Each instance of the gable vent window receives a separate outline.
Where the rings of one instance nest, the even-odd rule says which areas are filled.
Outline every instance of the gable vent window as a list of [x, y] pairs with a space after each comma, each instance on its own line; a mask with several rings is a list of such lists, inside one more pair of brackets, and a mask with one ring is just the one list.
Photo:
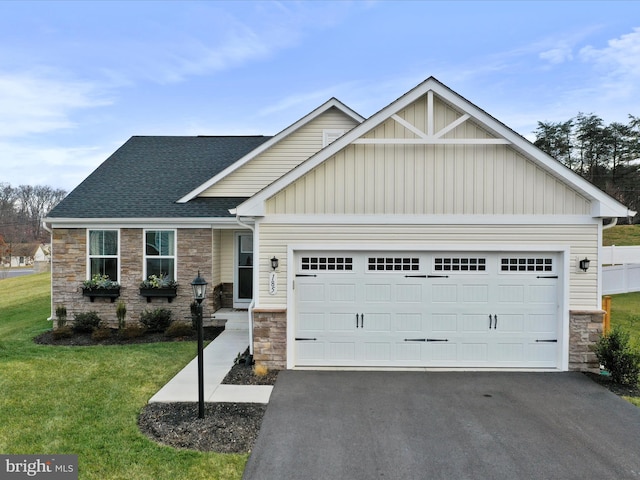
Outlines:
[[501, 258], [501, 272], [553, 272], [553, 258]]
[[388, 257], [368, 257], [368, 271], [418, 271], [420, 267], [419, 258]]
[[439, 257], [434, 259], [434, 271], [486, 271], [486, 258], [452, 257]]
[[344, 134], [347, 130], [337, 129], [327, 129], [323, 131], [323, 145], [322, 143], [323, 148], [327, 146], [336, 140]]
[[353, 271], [353, 259], [350, 257], [301, 257], [301, 270], [306, 271]]

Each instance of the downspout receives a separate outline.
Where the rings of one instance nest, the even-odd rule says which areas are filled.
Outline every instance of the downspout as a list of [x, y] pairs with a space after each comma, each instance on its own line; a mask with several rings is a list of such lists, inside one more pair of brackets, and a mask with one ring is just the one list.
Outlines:
[[53, 283], [52, 279], [53, 269], [53, 234], [52, 230], [47, 225], [45, 221], [42, 222], [43, 227], [50, 235], [51, 248], [50, 249], [50, 309], [50, 316], [46, 321], [52, 321], [54, 316], [53, 299]]
[[602, 229], [605, 230], [610, 228], [616, 225], [618, 221], [618, 218], [616, 217], [614, 217], [610, 223], [606, 225], [603, 225]]
[[[254, 294], [248, 308], [249, 334], [249, 353], [252, 359], [254, 354], [253, 341], [253, 310], [255, 303], [255, 294]], [[250, 230], [255, 239], [255, 227], [245, 223], [241, 220], [240, 216], [236, 216], [236, 220], [239, 225]], [[258, 283], [259, 282], [255, 282], [258, 271], [256, 267], [256, 263], [254, 260], [254, 290]]]

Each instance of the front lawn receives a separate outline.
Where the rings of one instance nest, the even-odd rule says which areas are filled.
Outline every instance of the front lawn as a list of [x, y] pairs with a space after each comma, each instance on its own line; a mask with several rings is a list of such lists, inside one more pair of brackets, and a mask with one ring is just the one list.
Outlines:
[[184, 479], [240, 479], [248, 455], [202, 453], [159, 446], [140, 433], [136, 422], [140, 411], [154, 393], [195, 356], [196, 346], [194, 342], [175, 342], [121, 346], [75, 347], [55, 347], [35, 344], [31, 338], [52, 327], [46, 319], [50, 314], [50, 288], [48, 273], [0, 280], [0, 417], [0, 452], [7, 454], [77, 454], [79, 458], [79, 479], [171, 480]]

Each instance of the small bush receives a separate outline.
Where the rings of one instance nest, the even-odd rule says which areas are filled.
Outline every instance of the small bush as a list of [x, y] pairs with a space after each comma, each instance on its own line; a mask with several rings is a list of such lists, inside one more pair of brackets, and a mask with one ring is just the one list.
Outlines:
[[118, 329], [122, 329], [126, 327], [125, 319], [127, 311], [127, 309], [125, 303], [121, 301], [119, 301], [116, 308], [116, 314], [118, 321]]
[[191, 336], [194, 332], [194, 331], [191, 325], [186, 323], [180, 322], [174, 322], [165, 330], [164, 334], [166, 337], [175, 338], [180, 337]]
[[106, 327], [99, 327], [101, 328], [96, 328], [92, 333], [91, 338], [92, 336], [92, 339], [97, 341], [104, 340], [110, 337], [111, 335], [111, 329]]
[[610, 374], [613, 382], [621, 384], [637, 385], [640, 373], [640, 353], [637, 348], [632, 347], [629, 342], [630, 337], [629, 333], [616, 326], [612, 329], [610, 333], [604, 336], [597, 342], [595, 350], [596, 355], [599, 361]]
[[70, 326], [66, 325], [64, 325], [52, 331], [52, 335], [55, 340], [60, 339], [73, 337], [73, 330]]
[[97, 328], [100, 328], [101, 320], [96, 311], [91, 311], [75, 314], [74, 319], [74, 323], [73, 328], [75, 332], [82, 333], [90, 333]]
[[269, 372], [269, 368], [264, 365], [260, 364], [256, 364], [253, 369], [254, 374], [259, 377], [263, 377], [267, 375]]
[[160, 308], [152, 311], [146, 310], [140, 315], [140, 321], [146, 328], [150, 332], [164, 332], [168, 328], [172, 321], [172, 313], [169, 309]]
[[138, 338], [144, 335], [145, 331], [145, 328], [138, 324], [131, 324], [133, 325], [128, 325], [124, 328], [119, 330], [118, 334], [125, 339], [131, 339]]
[[63, 305], [57, 305], [55, 311], [57, 319], [57, 327], [60, 328], [66, 325], [67, 317], [67, 310], [65, 306]]

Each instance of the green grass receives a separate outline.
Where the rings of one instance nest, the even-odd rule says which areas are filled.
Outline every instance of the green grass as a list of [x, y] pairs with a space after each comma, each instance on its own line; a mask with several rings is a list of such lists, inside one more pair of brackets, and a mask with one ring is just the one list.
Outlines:
[[617, 325], [630, 334], [631, 342], [640, 348], [640, 291], [631, 293], [612, 295], [611, 314], [611, 327]]
[[78, 347], [54, 347], [33, 344], [32, 337], [52, 327], [46, 319], [50, 314], [49, 274], [38, 274], [0, 280], [0, 411], [0, 452], [7, 454], [77, 454], [79, 458], [79, 479], [169, 480], [190, 479], [240, 479], [248, 455], [205, 453], [163, 447], [151, 441], [139, 432], [136, 421], [139, 413], [150, 397], [196, 355], [196, 345], [192, 342], [178, 342], [124, 346]]
[[640, 225], [618, 225], [603, 231], [603, 245], [608, 246], [612, 245], [621, 246], [629, 246], [640, 245]]

